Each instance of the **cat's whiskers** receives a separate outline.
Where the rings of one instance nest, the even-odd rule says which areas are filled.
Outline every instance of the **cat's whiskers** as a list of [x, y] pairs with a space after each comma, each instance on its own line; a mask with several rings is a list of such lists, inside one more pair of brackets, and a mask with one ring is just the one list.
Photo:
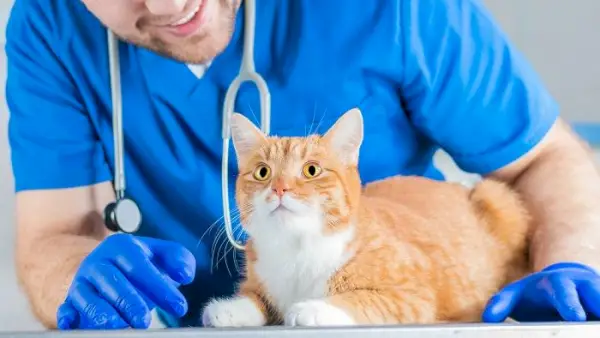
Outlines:
[[[222, 255], [221, 258], [216, 258], [218, 259], [216, 263], [217, 267], [220, 262], [220, 261], [224, 261], [228, 272], [231, 278], [232, 275], [227, 262], [227, 257], [230, 251], [232, 254], [233, 260], [236, 273], [240, 273], [240, 270], [236, 255], [238, 252], [234, 246], [230, 245], [229, 249], [226, 246]], [[238, 232], [236, 236], [235, 233], [241, 226], [240, 224], [236, 224], [234, 229], [233, 229], [235, 241], [239, 241], [239, 237], [240, 237], [242, 233]], [[219, 246], [222, 247], [224, 243]], [[229, 244], [228, 240], [226, 243]], [[220, 252], [220, 248], [219, 249]]]
[[223, 239], [223, 235], [227, 234], [226, 233], [225, 229], [221, 228], [214, 238], [211, 248], [211, 265], [210, 263], [211, 271], [211, 275], [213, 272], [214, 267], [215, 269], [215, 254], [219, 241]]
[[316, 117], [316, 111], [317, 103], [315, 102], [313, 110], [313, 117], [311, 121], [309, 128], [307, 133], [306, 126], [305, 127], [305, 135], [303, 136], [308, 137], [310, 135], [312, 128], [313, 124], [314, 126], [314, 121]]
[[[234, 262], [236, 269], [236, 273], [240, 274], [241, 271], [236, 254], [239, 252], [233, 248], [232, 247], [232, 251], [234, 256]], [[242, 232], [238, 232], [238, 234], [235, 239], [239, 242], [239, 240], [242, 234]]]
[[[212, 272], [212, 268], [217, 268], [220, 261], [219, 257], [219, 253], [222, 248], [226, 248], [228, 244], [230, 245], [229, 241], [226, 235], [226, 230], [223, 225], [217, 234], [214, 239], [213, 244], [211, 250], [211, 274]], [[232, 225], [239, 220], [241, 214], [239, 212], [232, 216], [231, 219]], [[224, 263], [228, 269], [227, 262]]]
[[[223, 260], [225, 264], [225, 267], [227, 271], [229, 276], [232, 276], [231, 271], [229, 267], [228, 261], [225, 259], [224, 259], [227, 252], [227, 246], [229, 243], [229, 242], [226, 238], [226, 240], [222, 242], [217, 251], [216, 254], [217, 259], [216, 264], [216, 268], [218, 268], [219, 262]], [[220, 259], [219, 257], [219, 253], [221, 250], [221, 248], [224, 248], [224, 251], [223, 258]]]
[[223, 226], [224, 224], [223, 219], [224, 221], [224, 216], [223, 216], [219, 218], [208, 227], [207, 228], [200, 237], [196, 245], [194, 250], [197, 251], [203, 240], [206, 235], [214, 229], [215, 229], [217, 225], [220, 225], [217, 235], [215, 235], [212, 246], [211, 247], [211, 260], [210, 271], [211, 275], [213, 273], [212, 254], [213, 253], [215, 244], [219, 237], [220, 236], [225, 232], [225, 230]]
[[[229, 241], [226, 235], [226, 231], [224, 226], [223, 226], [215, 237], [211, 250], [211, 274], [214, 268], [218, 268], [219, 263], [223, 260], [230, 277], [231, 275], [231, 271], [228, 262], [226, 258], [230, 250], [233, 250], [234, 263], [239, 271], [239, 267], [237, 261], [235, 248]], [[242, 217], [242, 214], [252, 212], [253, 208], [251, 204], [246, 204], [237, 209], [232, 212], [231, 223], [234, 224], [233, 233], [240, 229], [241, 224], [236, 224], [238, 220]], [[238, 233], [236, 240], [239, 240], [239, 235], [242, 233]], [[223, 248], [223, 255], [219, 254]], [[219, 244], [219, 243], [222, 239], [224, 241]]]
[[309, 135], [313, 133], [317, 133], [326, 115], [327, 109], [325, 109], [322, 116], [321, 117], [319, 121], [319, 122], [314, 130], [315, 131], [312, 131], [312, 127]]
[[[229, 241], [229, 240], [226, 236], [225, 239], [219, 246], [215, 253], [216, 259], [215, 267], [218, 268], [219, 262], [224, 261], [226, 269], [229, 275], [231, 276], [231, 272], [227, 259], [226, 260], [227, 254], [229, 249], [233, 249], [234, 248]], [[239, 219], [239, 215], [238, 217], [232, 218], [232, 224], [236, 222]], [[223, 249], [223, 253], [219, 259], [219, 257], [222, 247]], [[237, 228], [235, 227], [234, 227], [233, 229], [234, 233]], [[228, 246], [230, 247], [228, 250]]]
[[[196, 246], [196, 250], [201, 243], [205, 235], [209, 233], [215, 226], [220, 225], [221, 229], [222, 230], [223, 230], [225, 214], [214, 221], [203, 233], [200, 237]], [[242, 212], [238, 209], [231, 211], [235, 214], [236, 213], [238, 214]], [[250, 209], [241, 208], [246, 212], [250, 210]], [[235, 217], [235, 215], [234, 216], [231, 217]]]
[[[224, 220], [225, 215], [219, 218], [208, 227], [203, 233], [197, 243], [196, 250], [202, 242], [205, 236], [214, 229], [217, 225], [219, 229], [217, 233], [214, 237], [213, 242], [211, 248], [211, 274], [213, 271], [214, 264], [213, 264], [215, 249], [218, 243], [222, 238], [223, 235], [226, 234], [224, 224]], [[236, 209], [232, 211], [232, 220], [237, 220], [240, 216], [242, 210], [246, 211], [242, 208], [241, 210]]]
[[258, 118], [251, 107], [249, 103], [248, 106], [250, 112], [254, 118], [256, 122], [257, 121], [260, 125], [261, 120], [259, 119]]
[[200, 237], [196, 246], [196, 250], [197, 250], [199, 245], [201, 244], [204, 237], [207, 234], [218, 224], [223, 220], [225, 216], [222, 216], [213, 222], [203, 233]]

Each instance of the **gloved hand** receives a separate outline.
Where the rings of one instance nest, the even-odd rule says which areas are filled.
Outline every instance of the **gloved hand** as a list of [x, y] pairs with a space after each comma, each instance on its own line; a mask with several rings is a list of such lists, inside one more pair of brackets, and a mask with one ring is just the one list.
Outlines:
[[124, 234], [116, 234], [107, 238], [83, 260], [68, 291], [66, 299], [57, 312], [58, 329], [103, 329], [148, 328], [151, 321], [150, 311], [156, 306], [176, 316], [183, 316], [187, 311], [187, 302], [177, 287], [181, 284], [188, 284], [195, 278], [196, 261], [192, 254], [182, 246], [173, 242]]
[[598, 320], [600, 316], [600, 275], [589, 267], [576, 263], [558, 263], [550, 266], [539, 272], [535, 273], [508, 285], [493, 297], [489, 301], [481, 319], [485, 322], [502, 322], [509, 317], [520, 322], [543, 321], [575, 321]]

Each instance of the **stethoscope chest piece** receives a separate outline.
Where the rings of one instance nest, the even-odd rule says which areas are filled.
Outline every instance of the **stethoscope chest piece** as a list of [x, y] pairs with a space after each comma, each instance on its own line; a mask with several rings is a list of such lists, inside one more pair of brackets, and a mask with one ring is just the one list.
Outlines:
[[106, 227], [110, 230], [116, 232], [134, 233], [139, 229], [141, 222], [141, 213], [136, 203], [130, 199], [124, 198], [111, 203], [105, 208], [104, 217]]

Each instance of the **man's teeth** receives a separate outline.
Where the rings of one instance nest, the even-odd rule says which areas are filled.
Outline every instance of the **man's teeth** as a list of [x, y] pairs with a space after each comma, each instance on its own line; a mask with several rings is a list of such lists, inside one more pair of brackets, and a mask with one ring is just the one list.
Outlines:
[[186, 16], [178, 21], [170, 25], [173, 26], [177, 26], [185, 24], [192, 20], [192, 18], [198, 13], [201, 4], [199, 4], [195, 9]]

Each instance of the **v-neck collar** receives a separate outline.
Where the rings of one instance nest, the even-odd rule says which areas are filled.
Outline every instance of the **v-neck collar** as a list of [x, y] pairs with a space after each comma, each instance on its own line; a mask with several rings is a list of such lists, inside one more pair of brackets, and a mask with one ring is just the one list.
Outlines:
[[188, 69], [199, 79], [203, 78], [206, 72], [210, 66], [212, 62], [212, 59], [211, 61], [201, 64], [187, 64]]

